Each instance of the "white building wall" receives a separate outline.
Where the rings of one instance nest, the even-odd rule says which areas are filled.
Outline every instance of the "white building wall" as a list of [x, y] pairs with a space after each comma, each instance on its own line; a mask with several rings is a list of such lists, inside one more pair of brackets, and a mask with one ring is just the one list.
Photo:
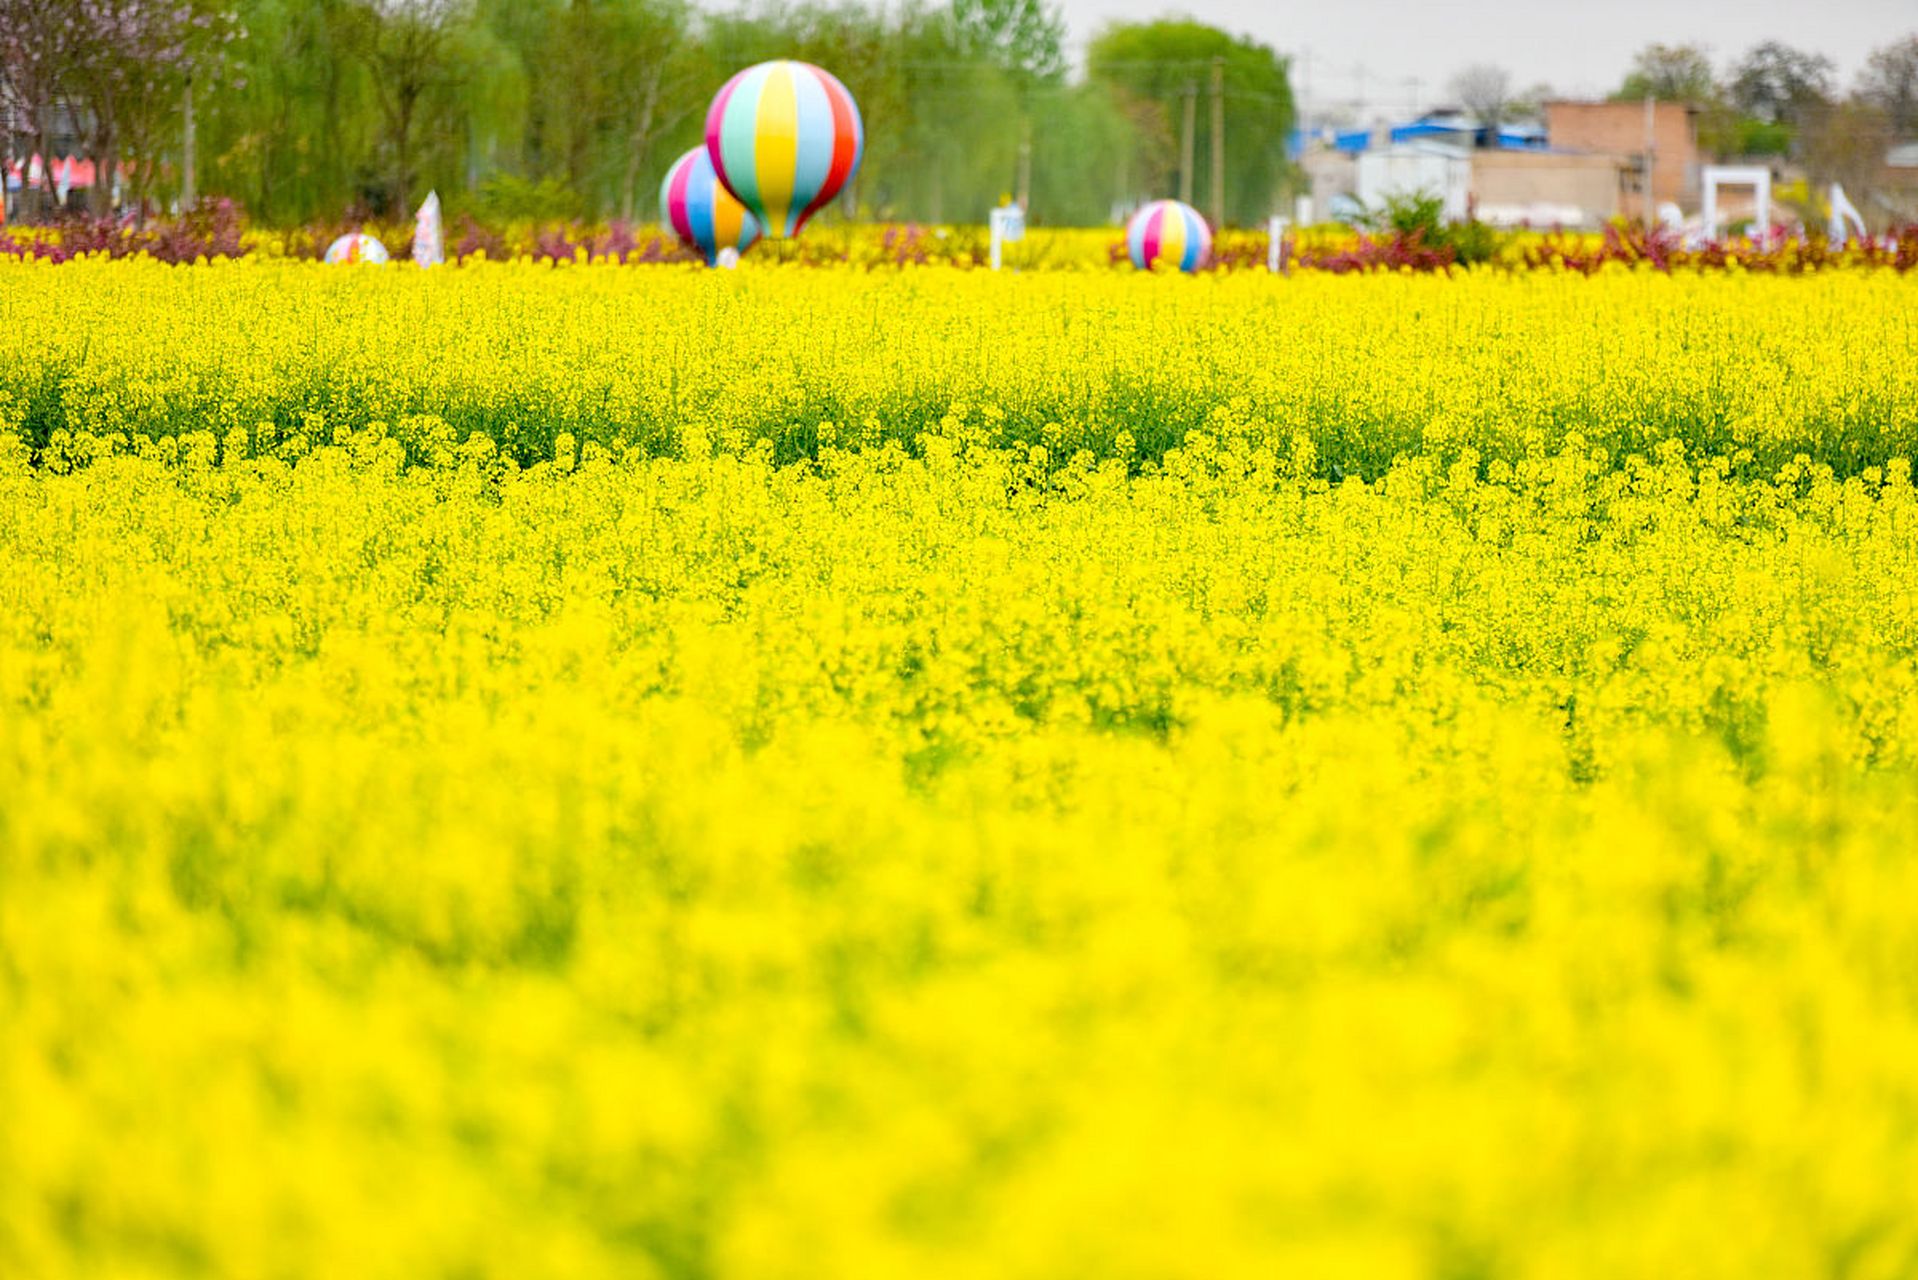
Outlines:
[[1461, 221], [1468, 215], [1471, 185], [1471, 161], [1463, 151], [1430, 144], [1405, 144], [1362, 152], [1357, 161], [1357, 196], [1370, 209], [1379, 208], [1391, 198], [1424, 193], [1438, 195], [1443, 203], [1443, 216], [1450, 221]]

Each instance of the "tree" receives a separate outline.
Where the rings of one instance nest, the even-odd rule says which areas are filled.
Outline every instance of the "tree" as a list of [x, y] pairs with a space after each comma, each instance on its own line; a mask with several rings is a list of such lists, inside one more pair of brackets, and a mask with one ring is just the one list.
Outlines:
[[[1008, 188], [1024, 204], [1029, 203], [1034, 142], [1035, 98], [1062, 85], [1067, 67], [1064, 51], [1065, 21], [1057, 5], [1044, 0], [949, 0], [948, 16], [954, 48], [962, 58], [981, 62], [1014, 90], [1018, 133]], [[1056, 93], [1044, 94], [1054, 108], [1062, 104]]]
[[620, 218], [631, 219], [637, 207], [638, 180], [662, 131], [704, 106], [705, 88], [687, 52], [694, 38], [689, 14], [678, 0], [517, 0], [510, 12], [497, 15], [507, 40], [523, 60], [530, 85], [524, 158], [531, 175], [563, 186], [573, 200], [598, 213], [616, 205]]
[[416, 177], [418, 140], [423, 116], [433, 93], [457, 87], [458, 67], [452, 56], [456, 31], [470, 16], [466, 0], [354, 0], [346, 14], [346, 47], [368, 68], [386, 134], [386, 194], [393, 211], [409, 208]]
[[1213, 152], [1210, 92], [1215, 64], [1222, 75], [1226, 211], [1234, 220], [1259, 220], [1288, 170], [1282, 142], [1293, 112], [1285, 64], [1271, 49], [1194, 22], [1153, 23], [1108, 32], [1096, 75], [1070, 83], [1058, 0], [747, 0], [727, 9], [696, 0], [0, 0], [0, 71], [5, 99], [48, 153], [70, 113], [105, 174], [95, 200], [107, 199], [115, 173], [130, 169], [138, 195], [167, 171], [158, 161], [177, 147], [187, 84], [193, 84], [199, 173], [207, 193], [239, 197], [262, 222], [284, 224], [334, 216], [349, 203], [400, 214], [432, 183], [456, 213], [474, 197], [525, 216], [643, 214], [652, 185], [678, 152], [701, 141], [705, 104], [734, 70], [771, 57], [798, 57], [832, 69], [854, 93], [866, 118], [866, 165], [842, 202], [886, 217], [974, 219], [1007, 193], [1033, 194], [1035, 219], [1096, 221], [1126, 202], [1172, 190], [1185, 120], [1192, 119], [1195, 185], [1203, 192]]
[[[1129, 121], [1117, 111], [1111, 94], [1098, 85], [1080, 84], [1044, 91], [1039, 107], [1045, 125], [1032, 134], [1032, 203], [1035, 215], [1068, 226], [1098, 225], [1113, 215], [1113, 192], [1124, 187], [1114, 182], [1121, 159], [1129, 154], [1134, 143]], [[1154, 122], [1163, 129], [1163, 116]]]
[[1874, 51], [1869, 57], [1860, 81], [1860, 96], [1884, 112], [1888, 125], [1896, 137], [1908, 138], [1918, 134], [1918, 33]]
[[[651, 159], [654, 146], [664, 132], [695, 114], [703, 115], [705, 99], [699, 91], [700, 63], [692, 54], [689, 16], [678, 0], [573, 0], [573, 11], [580, 17], [570, 29], [580, 48], [592, 50], [586, 72], [597, 89], [597, 113], [590, 126], [610, 143], [617, 162], [619, 217], [629, 222], [636, 216], [639, 176]], [[583, 176], [574, 178], [576, 186], [584, 186]], [[573, 81], [575, 92], [585, 85]]]
[[1620, 100], [1641, 100], [1648, 96], [1662, 101], [1704, 105], [1716, 100], [1718, 92], [1709, 58], [1705, 50], [1697, 45], [1671, 46], [1655, 43], [1644, 47], [1635, 55], [1631, 69], [1614, 98]]
[[1488, 64], [1475, 64], [1464, 69], [1452, 78], [1450, 89], [1463, 110], [1483, 129], [1495, 131], [1512, 112], [1512, 84], [1510, 74], [1502, 68]]
[[1742, 113], [1770, 124], [1799, 125], [1810, 110], [1831, 100], [1833, 87], [1833, 63], [1825, 56], [1796, 50], [1774, 40], [1754, 46], [1735, 66], [1729, 86], [1730, 101]]
[[860, 101], [867, 128], [867, 158], [862, 167], [860, 201], [885, 215], [941, 222], [951, 218], [972, 221], [1018, 186], [1021, 128], [1028, 102], [1022, 87], [996, 60], [996, 51], [965, 44], [950, 10], [905, 12], [876, 47], [857, 42], [847, 50], [849, 72], [841, 76]]
[[[75, 33], [69, 5], [61, 0], [0, 0], [0, 81], [24, 111], [34, 134], [30, 150], [50, 165], [51, 136], [62, 87], [71, 68], [75, 52]], [[23, 190], [23, 206], [30, 220], [43, 217], [51, 204], [50, 179], [38, 194], [29, 187]]]
[[[1246, 225], [1263, 221], [1281, 181], [1291, 173], [1284, 144], [1295, 114], [1286, 63], [1271, 47], [1192, 20], [1170, 19], [1145, 23], [1109, 25], [1093, 42], [1088, 53], [1088, 77], [1113, 95], [1122, 113], [1139, 122], [1182, 121], [1188, 92], [1203, 102], [1214, 58], [1223, 59], [1227, 217]], [[1155, 140], [1144, 132], [1127, 177], [1132, 189], [1116, 192], [1119, 203], [1168, 194], [1151, 165]], [[1197, 168], [1210, 153], [1210, 112], [1196, 109], [1193, 153]], [[1194, 181], [1194, 192], [1205, 190], [1204, 184]]]
[[186, 87], [195, 71], [212, 64], [219, 48], [233, 33], [234, 17], [202, 0], [78, 0], [69, 6], [73, 52], [70, 75], [85, 102], [90, 123], [86, 139], [97, 169], [91, 201], [94, 213], [104, 215], [111, 208], [112, 186], [123, 154], [133, 156], [133, 191], [142, 208], [155, 172], [163, 138], [182, 107]]
[[1067, 71], [1064, 47], [1066, 24], [1060, 8], [1043, 0], [951, 0], [950, 15], [960, 49], [982, 56], [1024, 83], [1059, 83]]
[[1541, 80], [1516, 93], [1507, 105], [1507, 119], [1533, 119], [1542, 117], [1547, 103], [1559, 96], [1553, 86]]
[[275, 224], [336, 216], [370, 176], [377, 182], [376, 152], [386, 131], [374, 98], [371, 73], [351, 51], [354, 0], [237, 0], [239, 30], [217, 60], [218, 91], [194, 95], [199, 124], [202, 186], [242, 201], [253, 216]]
[[1821, 190], [1831, 183], [1841, 183], [1861, 208], [1880, 179], [1887, 150], [1894, 140], [1889, 117], [1879, 105], [1859, 96], [1843, 102], [1821, 104], [1808, 109], [1802, 126], [1800, 150], [1806, 171], [1814, 187]]

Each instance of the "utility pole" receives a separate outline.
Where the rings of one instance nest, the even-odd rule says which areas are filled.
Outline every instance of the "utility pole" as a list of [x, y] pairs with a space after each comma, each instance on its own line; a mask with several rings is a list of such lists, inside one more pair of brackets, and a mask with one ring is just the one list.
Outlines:
[[1197, 90], [1195, 83], [1188, 81], [1184, 89], [1183, 121], [1181, 150], [1180, 201], [1190, 204], [1193, 197], [1193, 178]]
[[[192, 78], [190, 73], [185, 84], [183, 118], [183, 147], [182, 184], [180, 201], [183, 212], [191, 208], [197, 200], [196, 125]], [[111, 191], [112, 175], [96, 173], [96, 181], [105, 181]]]
[[1030, 115], [1023, 122], [1023, 128], [1018, 157], [1017, 194], [1017, 205], [1022, 212], [1029, 212], [1032, 163], [1032, 128]]
[[1644, 226], [1648, 237], [1653, 233], [1656, 224], [1653, 197], [1654, 159], [1655, 153], [1655, 95], [1648, 93], [1645, 98], [1643, 187], [1642, 192]]
[[1225, 61], [1221, 55], [1212, 58], [1211, 75], [1211, 194], [1212, 224], [1215, 231], [1224, 227], [1225, 218], [1225, 144], [1224, 83]]
[[1312, 125], [1313, 109], [1316, 105], [1312, 80], [1312, 56], [1309, 46], [1302, 46], [1300, 55], [1302, 64], [1301, 91], [1298, 107], [1302, 125], [1309, 130]]

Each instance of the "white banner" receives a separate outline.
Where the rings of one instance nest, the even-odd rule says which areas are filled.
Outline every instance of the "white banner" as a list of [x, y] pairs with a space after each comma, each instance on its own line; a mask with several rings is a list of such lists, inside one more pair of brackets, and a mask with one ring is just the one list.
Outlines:
[[431, 191], [416, 214], [416, 226], [412, 249], [413, 260], [422, 267], [444, 264], [443, 232], [440, 200], [435, 191]]

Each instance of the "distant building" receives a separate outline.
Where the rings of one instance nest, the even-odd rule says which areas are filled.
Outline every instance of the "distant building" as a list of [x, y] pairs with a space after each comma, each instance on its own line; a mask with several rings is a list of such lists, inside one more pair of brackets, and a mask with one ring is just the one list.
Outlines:
[[1298, 160], [1307, 183], [1306, 195], [1310, 198], [1315, 218], [1330, 220], [1337, 217], [1336, 209], [1341, 201], [1355, 200], [1357, 187], [1357, 154], [1327, 145], [1318, 145], [1304, 151]]
[[1459, 220], [1474, 216], [1498, 226], [1596, 228], [1618, 215], [1624, 183], [1631, 177], [1625, 158], [1603, 153], [1587, 154], [1536, 148], [1475, 148], [1445, 142], [1413, 141], [1349, 152], [1330, 147], [1314, 148], [1299, 159], [1317, 217], [1335, 219], [1360, 209], [1378, 210], [1392, 197], [1422, 193], [1440, 198], [1446, 219]]
[[1545, 126], [1537, 122], [1507, 122], [1494, 128], [1481, 125], [1464, 112], [1448, 108], [1428, 112], [1409, 122], [1365, 128], [1295, 127], [1287, 138], [1288, 154], [1297, 161], [1317, 151], [1329, 150], [1355, 156], [1380, 147], [1413, 142], [1440, 142], [1468, 148], [1509, 148], [1544, 147], [1548, 141]]
[[1353, 195], [1369, 210], [1380, 209], [1393, 199], [1422, 195], [1436, 196], [1442, 202], [1442, 217], [1448, 221], [1461, 221], [1470, 216], [1472, 196], [1473, 152], [1465, 147], [1439, 141], [1409, 141], [1368, 149], [1356, 158]]
[[1472, 153], [1472, 186], [1476, 216], [1492, 225], [1596, 229], [1620, 214], [1622, 193], [1637, 177], [1626, 158], [1603, 152], [1581, 152], [1552, 149], [1487, 149]]
[[[1598, 102], [1553, 101], [1545, 104], [1546, 128], [1550, 146], [1556, 150], [1602, 154], [1623, 162], [1622, 189], [1616, 213], [1635, 220], [1645, 217], [1645, 195], [1642, 189], [1647, 130], [1647, 108], [1643, 102]], [[1658, 102], [1651, 108], [1652, 178], [1652, 206], [1668, 203], [1696, 209], [1699, 199], [1699, 155], [1695, 108], [1680, 103]]]
[[[1366, 129], [1304, 131], [1294, 137], [1299, 163], [1308, 180], [1314, 208], [1321, 217], [1358, 208], [1375, 212], [1391, 198], [1420, 192], [1440, 198], [1448, 220], [1475, 216], [1500, 226], [1595, 228], [1621, 216], [1636, 221], [1645, 216], [1644, 178], [1647, 114], [1643, 102], [1556, 102], [1546, 104], [1544, 122], [1482, 127], [1461, 111], [1439, 110], [1402, 124]], [[1652, 204], [1698, 208], [1700, 161], [1693, 108], [1661, 102], [1651, 108]]]
[[1415, 121], [1392, 127], [1389, 131], [1389, 142], [1396, 144], [1420, 141], [1439, 141], [1481, 150], [1543, 148], [1548, 144], [1547, 132], [1543, 124], [1529, 121], [1512, 121], [1493, 126], [1484, 125], [1465, 112], [1448, 108], [1428, 112]]

